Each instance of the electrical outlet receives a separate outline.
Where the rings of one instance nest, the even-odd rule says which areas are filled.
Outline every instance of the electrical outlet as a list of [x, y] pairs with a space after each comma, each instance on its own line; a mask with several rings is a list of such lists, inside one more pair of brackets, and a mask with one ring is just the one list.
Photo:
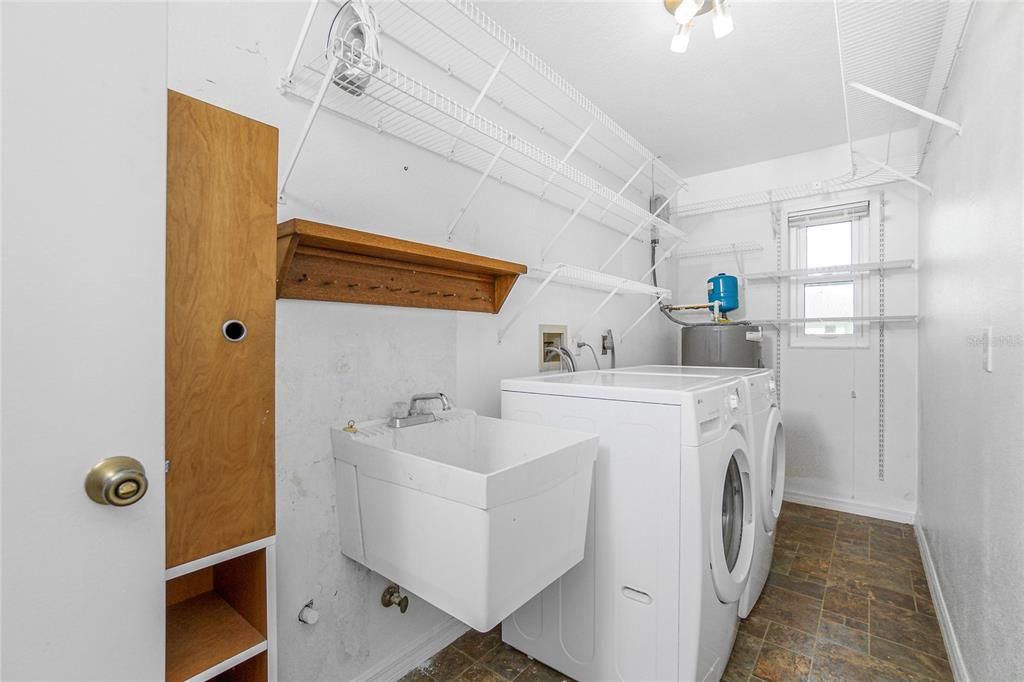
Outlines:
[[993, 329], [990, 325], [983, 330], [982, 341], [982, 351], [983, 369], [989, 373], [993, 373]]

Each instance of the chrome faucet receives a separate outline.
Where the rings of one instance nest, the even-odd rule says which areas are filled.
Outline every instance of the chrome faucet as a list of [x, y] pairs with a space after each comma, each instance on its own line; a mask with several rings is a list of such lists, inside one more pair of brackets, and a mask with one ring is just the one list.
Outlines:
[[452, 409], [452, 405], [448, 397], [442, 392], [415, 394], [409, 401], [408, 414], [403, 416], [395, 415], [388, 420], [388, 427], [399, 428], [433, 422], [437, 419], [434, 413], [418, 407], [419, 403], [427, 402], [433, 400], [440, 400], [444, 412]]

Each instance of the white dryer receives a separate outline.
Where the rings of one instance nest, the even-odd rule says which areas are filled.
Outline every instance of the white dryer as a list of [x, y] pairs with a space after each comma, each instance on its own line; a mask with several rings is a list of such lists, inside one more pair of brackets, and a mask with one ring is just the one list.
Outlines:
[[754, 557], [747, 586], [739, 601], [739, 614], [741, 618], [749, 614], [760, 595], [770, 573], [775, 541], [775, 530], [782, 507], [785, 477], [785, 435], [777, 400], [774, 375], [771, 369], [763, 369], [649, 365], [615, 370], [623, 373], [702, 377], [710, 375], [737, 378], [742, 382], [746, 416], [745, 432], [753, 455], [754, 498], [757, 521], [755, 528]]
[[728, 660], [738, 625], [738, 601], [746, 586], [752, 560], [755, 524], [750, 453], [743, 432], [744, 408], [740, 381], [732, 378], [591, 371], [502, 381], [502, 417], [598, 433], [601, 439], [596, 463], [584, 560], [503, 622], [503, 640], [577, 680], [718, 680]]

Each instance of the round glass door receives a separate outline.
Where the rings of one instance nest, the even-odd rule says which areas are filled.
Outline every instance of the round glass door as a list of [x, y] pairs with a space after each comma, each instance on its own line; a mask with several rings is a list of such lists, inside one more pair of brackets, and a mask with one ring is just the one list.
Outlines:
[[738, 430], [732, 429], [718, 446], [723, 449], [709, 456], [706, 463], [713, 468], [709, 484], [713, 481], [706, 520], [710, 553], [710, 566], [715, 590], [721, 602], [730, 603], [738, 600], [747, 583], [750, 572], [753, 550], [755, 514], [751, 462], [745, 438]]
[[744, 513], [743, 485], [738, 464], [734, 455], [730, 460], [726, 473], [723, 492], [722, 507], [722, 536], [726, 565], [730, 573], [734, 570], [740, 554], [743, 536]]
[[773, 408], [763, 435], [763, 451], [761, 463], [763, 469], [760, 475], [759, 487], [761, 504], [759, 504], [760, 514], [765, 531], [770, 533], [774, 530], [782, 507], [785, 477], [786, 452], [785, 435], [778, 410]]

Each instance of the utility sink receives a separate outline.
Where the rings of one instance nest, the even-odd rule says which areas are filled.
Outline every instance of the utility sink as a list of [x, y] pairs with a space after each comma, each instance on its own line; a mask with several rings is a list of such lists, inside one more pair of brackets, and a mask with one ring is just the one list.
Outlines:
[[593, 470], [599, 436], [554, 428], [479, 416], [474, 411], [457, 409], [439, 413], [436, 422], [394, 429], [381, 420], [356, 424], [353, 431], [333, 429], [332, 438], [336, 465], [337, 501], [343, 553], [478, 630], [486, 632], [582, 560]]

